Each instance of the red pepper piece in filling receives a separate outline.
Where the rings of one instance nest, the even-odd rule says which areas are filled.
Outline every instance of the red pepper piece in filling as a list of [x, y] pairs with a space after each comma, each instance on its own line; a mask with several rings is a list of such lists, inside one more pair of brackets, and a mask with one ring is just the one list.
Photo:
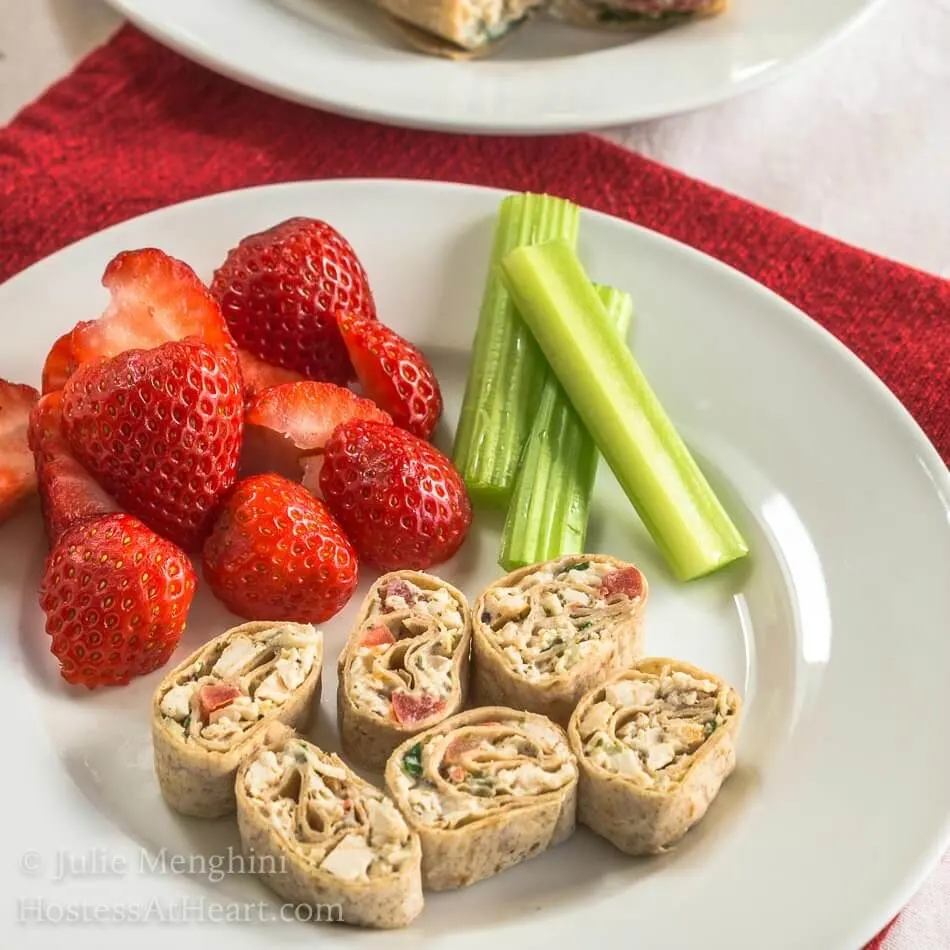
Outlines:
[[642, 593], [643, 587], [642, 574], [635, 568], [627, 568], [608, 573], [601, 581], [601, 595], [608, 599], [618, 596], [624, 596], [631, 599], [635, 599]]
[[446, 701], [427, 692], [411, 693], [404, 690], [396, 690], [392, 695], [391, 699], [394, 718], [402, 724], [414, 724], [425, 720], [441, 712], [446, 707]]
[[239, 688], [229, 683], [222, 683], [218, 684], [206, 684], [199, 689], [197, 696], [199, 715], [202, 722], [207, 721], [212, 713], [229, 705], [242, 694]]

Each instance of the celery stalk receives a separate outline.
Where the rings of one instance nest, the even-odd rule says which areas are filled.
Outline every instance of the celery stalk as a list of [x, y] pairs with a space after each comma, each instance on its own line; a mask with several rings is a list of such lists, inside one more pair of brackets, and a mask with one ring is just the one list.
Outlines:
[[676, 576], [684, 581], [708, 574], [748, 554], [748, 547], [669, 419], [628, 348], [620, 344], [601, 301], [573, 247], [554, 240], [543, 245], [514, 249], [503, 259], [501, 270], [520, 312], [588, 431]]
[[[584, 552], [585, 548], [590, 503], [600, 458], [600, 454], [553, 372], [548, 368], [533, 424], [522, 454], [504, 527], [499, 562], [502, 568], [508, 571], [568, 554]], [[613, 288], [597, 286], [597, 291], [612, 324], [622, 341], [626, 338], [632, 312], [632, 302], [629, 294]]]
[[523, 446], [531, 427], [547, 365], [531, 334], [522, 321], [498, 272], [499, 261], [513, 248], [560, 238], [573, 247], [577, 242], [581, 210], [571, 202], [546, 195], [517, 194], [502, 200], [496, 221], [492, 253], [452, 455], [475, 503], [501, 507], [508, 504]]

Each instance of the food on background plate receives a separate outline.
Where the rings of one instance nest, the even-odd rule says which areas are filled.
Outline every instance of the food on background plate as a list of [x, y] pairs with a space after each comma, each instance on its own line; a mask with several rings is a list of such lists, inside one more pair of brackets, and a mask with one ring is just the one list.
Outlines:
[[236, 779], [237, 822], [244, 853], [254, 858], [259, 877], [283, 900], [316, 908], [318, 921], [329, 906], [329, 921], [370, 928], [389, 929], [405, 927], [420, 914], [424, 906], [419, 835], [412, 831], [389, 797], [354, 773], [337, 755], [325, 752], [288, 729], [272, 727], [266, 744], [241, 766]]
[[505, 508], [510, 501], [520, 458], [536, 414], [547, 365], [529, 329], [524, 324], [497, 268], [501, 260], [512, 250], [523, 245], [560, 238], [574, 245], [579, 237], [580, 207], [563, 199], [530, 193], [510, 195], [501, 201], [495, 224], [492, 248], [452, 454], [475, 505]]
[[39, 398], [39, 393], [33, 387], [0, 379], [0, 525], [12, 516], [36, 492], [37, 482], [33, 459], [28, 440], [31, 413]]
[[338, 661], [337, 719], [344, 755], [369, 768], [381, 770], [395, 747], [403, 740], [462, 710], [467, 702], [471, 637], [471, 612], [463, 593], [434, 575], [411, 571], [398, 571], [383, 575], [372, 585], [361, 607], [347, 643]]
[[325, 505], [301, 486], [271, 472], [241, 480], [222, 505], [202, 552], [203, 577], [213, 592], [233, 613], [251, 620], [280, 620], [322, 623], [338, 613], [349, 600], [357, 586], [359, 565], [355, 550]]
[[180, 814], [211, 819], [233, 813], [235, 806], [235, 779], [238, 767], [264, 744], [269, 726], [275, 722], [302, 728], [309, 724], [313, 704], [319, 700], [324, 649], [323, 633], [309, 624], [254, 622], [235, 627], [206, 643], [165, 676], [152, 696], [151, 727], [155, 771], [164, 800]]
[[718, 677], [683, 662], [666, 658], [647, 658], [583, 696], [571, 718], [567, 733], [580, 768], [578, 820], [628, 855], [651, 855], [668, 850], [701, 820], [736, 764], [735, 744], [743, 710], [739, 694]]
[[428, 890], [438, 891], [465, 887], [517, 865], [568, 839], [575, 829], [578, 767], [563, 730], [543, 716], [504, 707], [482, 707], [463, 712], [397, 746], [385, 769], [386, 788], [411, 827], [418, 832], [422, 846], [423, 884]]
[[426, 440], [430, 438], [443, 411], [443, 401], [438, 380], [428, 360], [420, 350], [382, 322], [344, 312], [338, 318], [338, 326], [362, 389], [367, 396], [388, 412], [395, 424]]
[[244, 402], [240, 373], [234, 348], [214, 348], [193, 337], [144, 350], [127, 350], [110, 359], [83, 364], [68, 380], [63, 391], [63, 429], [70, 449], [78, 461], [117, 502], [162, 535], [188, 551], [195, 550], [207, 534], [219, 503], [236, 481], [243, 426]]
[[304, 474], [303, 461], [307, 458], [319, 457], [335, 428], [346, 421], [363, 418], [392, 425], [392, 418], [371, 401], [333, 383], [302, 381], [267, 388], [252, 399], [245, 414], [244, 444], [242, 450], [242, 473], [247, 474], [273, 472], [299, 482]]
[[619, 339], [600, 298], [571, 244], [557, 240], [538, 245], [517, 247], [503, 258], [499, 267], [520, 313], [588, 431], [678, 579], [684, 582], [710, 573], [746, 556], [749, 548], [663, 409], [626, 345]]
[[[499, 564], [508, 571], [569, 554], [581, 553], [585, 550], [591, 500], [601, 455], [553, 372], [547, 367], [533, 422], [520, 457], [502, 535]], [[622, 341], [626, 339], [632, 313], [632, 301], [629, 294], [609, 287], [596, 287], [610, 320]]]
[[613, 30], [642, 32], [682, 24], [694, 18], [716, 16], [728, 8], [728, 0], [553, 0], [551, 11], [555, 17], [575, 25]]
[[150, 674], [168, 662], [181, 637], [196, 587], [196, 579], [192, 564], [183, 552], [130, 515], [118, 513], [80, 520], [62, 534], [47, 557], [39, 591], [39, 604], [45, 615], [45, 628], [51, 639], [51, 651], [59, 660], [61, 676], [69, 683], [91, 688], [126, 684], [134, 677]]
[[216, 271], [210, 288], [238, 345], [264, 361], [297, 372], [307, 378], [345, 385], [356, 378], [336, 323], [337, 314], [347, 312], [372, 319], [376, 317], [376, 308], [367, 275], [352, 246], [337, 230], [324, 221], [296, 216], [261, 232], [244, 237]]
[[120, 512], [121, 507], [76, 460], [68, 446], [62, 428], [62, 390], [55, 390], [42, 396], [33, 407], [30, 417], [28, 438], [33, 457], [42, 516], [48, 544], [52, 547], [65, 530], [77, 521], [90, 517]]
[[525, 22], [534, 13], [547, 5], [548, 0], [507, 0], [503, 3], [493, 0], [371, 0], [386, 12], [402, 27], [401, 32], [418, 49], [448, 58], [459, 59], [486, 55], [496, 49], [499, 43]]
[[642, 655], [642, 620], [648, 596], [647, 580], [635, 566], [605, 555], [588, 554], [568, 556], [517, 570], [490, 585], [473, 603], [473, 655], [472, 688], [476, 703], [526, 709], [566, 726], [580, 697], [612, 673], [625, 668]]
[[[425, 570], [452, 557], [463, 544], [471, 525], [472, 511], [465, 485], [450, 459], [430, 444], [397, 427], [369, 421], [354, 421], [338, 426], [324, 450], [318, 477], [319, 491], [360, 555], [382, 570]], [[304, 477], [304, 486], [313, 485], [314, 475], [312, 471]]]

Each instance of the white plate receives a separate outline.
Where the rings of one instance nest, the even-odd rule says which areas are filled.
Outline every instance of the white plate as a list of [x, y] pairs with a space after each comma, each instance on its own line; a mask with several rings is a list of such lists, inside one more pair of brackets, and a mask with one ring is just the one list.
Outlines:
[[223, 74], [279, 96], [338, 112], [404, 126], [482, 133], [534, 133], [603, 128], [700, 108], [777, 77], [794, 63], [840, 36], [875, 5], [876, 0], [733, 0], [733, 8], [720, 17], [644, 39], [536, 22], [520, 32], [491, 59], [468, 63], [448, 62], [403, 49], [378, 14], [361, 0], [107, 0], [143, 30], [187, 56]]
[[[637, 306], [632, 339], [642, 366], [746, 532], [755, 556], [720, 575], [685, 586], [672, 583], [611, 475], [601, 471], [588, 546], [639, 562], [651, 582], [646, 649], [692, 661], [732, 680], [748, 703], [737, 768], [702, 824], [667, 857], [629, 861], [583, 830], [558, 849], [466, 891], [429, 897], [424, 914], [409, 931], [384, 935], [259, 921], [281, 905], [234, 863], [220, 882], [212, 868], [239, 845], [232, 821], [180, 820], [162, 804], [152, 769], [148, 722], [148, 699], [161, 674], [103, 693], [70, 690], [60, 681], [34, 597], [44, 550], [37, 513], [29, 510], [0, 530], [0, 683], [7, 713], [3, 882], [8, 911], [0, 943], [8, 947], [127, 948], [129, 939], [196, 950], [213, 938], [234, 950], [280, 947], [424, 947], [428, 950], [536, 950], [563, 939], [570, 947], [635, 933], [638, 947], [856, 950], [908, 899], [948, 841], [950, 758], [944, 752], [950, 712], [950, 584], [950, 479], [938, 456], [899, 404], [857, 360], [806, 317], [758, 285], [693, 250], [615, 219], [589, 212], [582, 225], [581, 252], [595, 279], [629, 289]], [[104, 297], [98, 278], [106, 261], [121, 249], [154, 244], [192, 263], [206, 277], [239, 237], [297, 213], [327, 218], [352, 240], [368, 269], [384, 318], [431, 353], [446, 394], [445, 446], [457, 415], [499, 192], [432, 183], [338, 181], [259, 188], [180, 205], [122, 224], [58, 253], [0, 287], [0, 308], [8, 331], [0, 358], [0, 376], [36, 380], [47, 345], [65, 328], [100, 311]], [[70, 901], [110, 917], [155, 899], [154, 914], [190, 914], [193, 927], [133, 929], [123, 925], [17, 926], [12, 915], [34, 913], [40, 897], [54, 916]], [[482, 516], [458, 557], [440, 572], [472, 595], [497, 575], [498, 520]], [[318, 740], [334, 747], [334, 658], [371, 576], [363, 576], [360, 593], [326, 629], [328, 648]], [[178, 656], [235, 622], [202, 591]], [[109, 873], [63, 884], [52, 880], [63, 852], [95, 871], [109, 862], [126, 862]], [[239, 924], [212, 923], [203, 937], [197, 923], [224, 912], [252, 918]], [[170, 868], [191, 856], [194, 876], [175, 876]], [[407, 219], [413, 222], [412, 241], [401, 240]], [[166, 873], [149, 870], [164, 853]]]

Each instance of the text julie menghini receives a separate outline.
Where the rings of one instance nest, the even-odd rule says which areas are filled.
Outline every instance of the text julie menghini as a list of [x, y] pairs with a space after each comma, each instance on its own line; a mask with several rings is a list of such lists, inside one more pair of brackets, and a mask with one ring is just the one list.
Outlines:
[[21, 855], [19, 864], [21, 872], [32, 877], [43, 877], [55, 881], [83, 878], [106, 877], [121, 877], [133, 875], [185, 875], [204, 878], [211, 883], [217, 883], [230, 875], [251, 875], [279, 873], [283, 871], [285, 858], [268, 855], [243, 854], [230, 846], [223, 854], [176, 854], [164, 848], [156, 852], [143, 849], [135, 856], [113, 853], [104, 848], [93, 848], [80, 851], [58, 850], [46, 855], [38, 851], [28, 851]]

